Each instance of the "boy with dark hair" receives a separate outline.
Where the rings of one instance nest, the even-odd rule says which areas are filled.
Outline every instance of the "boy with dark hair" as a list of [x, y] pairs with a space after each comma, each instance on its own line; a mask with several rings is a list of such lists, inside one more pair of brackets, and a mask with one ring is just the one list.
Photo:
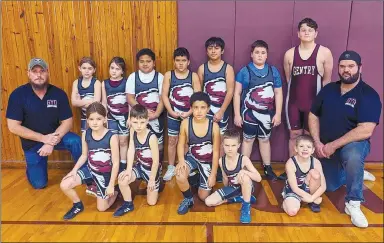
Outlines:
[[[234, 89], [234, 71], [232, 66], [221, 59], [224, 52], [225, 43], [223, 39], [219, 37], [211, 37], [205, 42], [205, 46], [208, 58], [208, 61], [200, 66], [197, 73], [202, 83], [203, 91], [209, 95], [211, 102], [211, 104], [208, 116], [218, 123], [220, 128], [220, 134], [224, 133], [228, 126], [229, 113], [227, 109], [232, 100]], [[220, 148], [221, 154], [223, 154], [222, 147]]]
[[268, 44], [262, 40], [256, 40], [251, 47], [251, 55], [252, 61], [242, 68], [236, 76], [236, 84], [234, 98], [234, 122], [236, 126], [243, 128], [243, 135], [244, 139], [242, 145], [242, 154], [250, 158], [254, 141], [257, 136], [260, 152], [264, 167], [264, 173], [268, 179], [276, 179], [277, 177], [273, 171], [271, 165], [271, 154], [270, 137], [272, 132], [272, 128], [280, 125], [283, 100], [282, 85], [280, 76], [278, 70], [273, 66], [266, 63], [268, 55]]
[[164, 112], [163, 114], [164, 106], [161, 97], [163, 79], [163, 75], [155, 70], [155, 54], [150, 48], [143, 48], [136, 55], [136, 61], [137, 61], [139, 70], [129, 75], [126, 88], [126, 92], [129, 105], [132, 107], [137, 104], [143, 105], [148, 110], [149, 124], [152, 130], [156, 135], [158, 139], [160, 152], [160, 161], [163, 161], [163, 143], [164, 121]]
[[[116, 217], [121, 216], [135, 209], [132, 201], [132, 196], [131, 189], [129, 185], [137, 179], [141, 179], [147, 181], [147, 203], [152, 206], [156, 204], [158, 197], [158, 192], [160, 187], [161, 173], [162, 166], [159, 160], [159, 147], [157, 137], [148, 127], [149, 119], [148, 110], [143, 106], [139, 104], [133, 106], [130, 112], [130, 124], [131, 122], [130, 141], [129, 148], [127, 154], [128, 161], [127, 162], [127, 169], [121, 172], [118, 177], [119, 187], [124, 199], [123, 205], [115, 211], [114, 216]], [[134, 164], [134, 158], [136, 154], [137, 160], [136, 164]]]
[[[220, 140], [220, 132], [218, 124], [207, 118], [207, 114], [210, 108], [210, 98], [206, 93], [200, 92], [196, 92], [191, 96], [190, 101], [193, 116], [183, 120], [180, 129], [179, 141], [177, 147], [177, 151], [179, 163], [176, 167], [176, 180], [179, 187], [183, 194], [184, 198], [178, 209], [178, 214], [186, 214], [194, 204], [193, 197], [188, 180], [190, 172], [197, 169], [199, 172], [199, 183], [198, 196], [201, 200], [205, 200], [209, 195], [216, 181], [219, 156]], [[185, 156], [185, 146], [187, 143], [189, 150]]]
[[185, 48], [181, 47], [174, 50], [174, 69], [165, 73], [162, 90], [162, 98], [164, 105], [168, 112], [167, 118], [168, 134], [168, 168], [164, 176], [164, 181], [170, 181], [175, 174], [175, 168], [176, 146], [177, 144], [181, 121], [187, 118], [193, 113], [190, 104], [190, 98], [193, 93], [201, 90], [199, 78], [197, 74], [188, 69], [190, 62], [190, 56], [188, 50]]

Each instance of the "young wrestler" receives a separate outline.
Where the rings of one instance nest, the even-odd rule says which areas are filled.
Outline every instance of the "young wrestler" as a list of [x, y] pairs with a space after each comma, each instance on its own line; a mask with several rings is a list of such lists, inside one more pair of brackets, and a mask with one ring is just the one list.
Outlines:
[[224, 187], [218, 190], [206, 198], [205, 202], [207, 206], [217, 206], [225, 202], [232, 202], [237, 197], [242, 196], [242, 205], [240, 219], [240, 223], [250, 223], [251, 221], [250, 204], [256, 202], [256, 198], [252, 195], [253, 189], [253, 185], [252, 181], [261, 182], [261, 176], [255, 168], [250, 160], [247, 156], [239, 154], [238, 150], [240, 146], [240, 135], [235, 129], [230, 129], [225, 132], [223, 136], [223, 145], [225, 154], [219, 161], [219, 165], [222, 171]]
[[109, 66], [109, 70], [110, 78], [106, 80], [102, 83], [102, 102], [105, 107], [107, 107], [108, 128], [118, 135], [119, 139], [120, 159], [120, 171], [126, 168], [126, 158], [128, 146], [128, 141], [129, 129], [127, 125], [128, 114], [129, 112], [128, 104], [126, 98], [125, 92], [127, 81], [123, 76], [126, 70], [126, 65], [124, 59], [121, 57], [114, 57], [110, 62]]
[[[205, 46], [208, 58], [208, 61], [200, 66], [197, 72], [203, 86], [203, 91], [209, 95], [211, 102], [211, 104], [208, 116], [212, 117], [214, 121], [218, 123], [220, 128], [220, 132], [222, 135], [228, 126], [229, 113], [227, 109], [232, 100], [233, 96], [235, 83], [234, 78], [234, 71], [232, 66], [222, 60], [222, 56], [224, 53], [225, 41], [218, 37], [211, 37], [205, 42]], [[220, 148], [220, 155], [223, 155], [222, 145]]]
[[[196, 92], [191, 96], [190, 101], [193, 116], [183, 120], [180, 129], [179, 141], [177, 147], [178, 160], [179, 162], [176, 168], [176, 181], [184, 197], [178, 209], [178, 214], [186, 214], [194, 203], [193, 197], [188, 180], [190, 172], [197, 169], [199, 173], [199, 183], [198, 196], [201, 200], [205, 200], [210, 193], [216, 181], [220, 146], [220, 132], [218, 124], [207, 118], [207, 114], [210, 108], [210, 98], [205, 92]], [[186, 155], [184, 150], [187, 143], [189, 149]]]
[[313, 19], [305, 18], [299, 22], [297, 32], [300, 43], [298, 46], [291, 48], [285, 53], [284, 60], [284, 70], [286, 79], [288, 83], [288, 92], [286, 100], [286, 112], [288, 127], [290, 131], [289, 150], [290, 157], [295, 154], [295, 141], [298, 136], [305, 133], [309, 135], [308, 121], [308, 117], [312, 102], [322, 87], [323, 87], [331, 81], [333, 62], [332, 52], [327, 47], [314, 43], [318, 33], [318, 25]]
[[119, 168], [119, 152], [118, 137], [103, 125], [107, 122], [105, 106], [98, 102], [94, 102], [88, 106], [86, 113], [88, 128], [82, 135], [82, 154], [72, 170], [62, 180], [60, 185], [61, 189], [73, 202], [73, 207], [64, 215], [63, 219], [67, 220], [71, 219], [84, 210], [84, 206], [74, 188], [82, 184], [81, 170], [79, 170], [83, 164], [87, 162], [88, 167], [91, 172], [92, 178], [97, 186], [97, 209], [100, 211], [105, 211], [113, 204], [117, 196], [117, 192], [114, 191], [115, 181], [117, 177]]
[[285, 168], [288, 178], [282, 193], [284, 199], [283, 206], [284, 211], [290, 216], [295, 216], [299, 210], [301, 201], [308, 203], [313, 212], [320, 212], [320, 204], [322, 201], [321, 195], [326, 191], [326, 184], [325, 179], [320, 161], [312, 156], [315, 150], [313, 138], [308, 135], [301, 135], [296, 140], [295, 152], [298, 153], [286, 162]]
[[156, 134], [159, 143], [160, 157], [160, 164], [163, 159], [163, 148], [164, 116], [163, 112], [164, 108], [163, 102], [161, 98], [163, 79], [163, 75], [155, 70], [155, 54], [151, 49], [145, 48], [139, 51], [136, 55], [136, 61], [137, 61], [139, 70], [129, 75], [128, 80], [129, 85], [126, 86], [126, 92], [129, 105], [132, 107], [137, 104], [141, 104], [148, 110], [149, 124], [152, 130]]
[[[78, 68], [81, 74], [81, 76], [73, 82], [72, 89], [71, 101], [73, 106], [81, 108], [81, 132], [83, 132], [87, 129], [86, 114], [86, 108], [92, 103], [96, 101], [101, 101], [101, 82], [94, 77], [93, 76], [96, 70], [96, 63], [92, 58], [88, 57], [84, 57], [80, 60]], [[86, 193], [90, 195], [96, 196], [97, 187], [95, 183], [91, 182], [91, 184], [87, 185]]]
[[86, 129], [86, 108], [91, 104], [96, 101], [101, 101], [101, 82], [94, 77], [93, 76], [96, 70], [96, 64], [92, 58], [88, 57], [84, 57], [80, 60], [78, 68], [81, 74], [81, 76], [73, 82], [72, 89], [71, 101], [73, 106], [81, 108], [81, 132], [84, 132]]
[[[124, 198], [124, 202], [121, 207], [116, 210], [114, 214], [115, 217], [123, 215], [130, 211], [134, 210], [130, 185], [133, 182], [137, 179], [141, 179], [147, 181], [147, 203], [150, 205], [155, 205], [157, 201], [161, 178], [161, 165], [159, 162], [159, 149], [157, 136], [148, 127], [149, 120], [148, 119], [148, 110], [143, 106], [139, 104], [133, 106], [130, 112], [130, 122], [131, 126], [130, 137], [130, 142], [127, 156], [128, 158], [127, 169], [120, 173], [118, 179], [120, 190]], [[138, 161], [134, 164], [135, 153]]]
[[243, 135], [244, 139], [242, 145], [242, 152], [245, 156], [250, 157], [255, 138], [257, 137], [259, 146], [260, 153], [264, 167], [264, 173], [269, 180], [278, 178], [272, 169], [271, 162], [271, 152], [270, 139], [272, 128], [280, 125], [283, 100], [283, 96], [281, 79], [278, 71], [275, 67], [270, 65], [266, 62], [268, 54], [268, 44], [262, 40], [256, 40], [251, 47], [251, 55], [252, 61], [242, 68], [236, 76], [236, 84], [234, 98], [234, 111], [235, 115], [234, 120], [235, 125], [243, 128]]
[[187, 118], [192, 114], [192, 110], [190, 106], [190, 98], [193, 93], [201, 90], [200, 82], [197, 74], [189, 70], [188, 67], [190, 63], [190, 56], [188, 50], [185, 48], [181, 47], [174, 50], [174, 70], [165, 73], [162, 91], [162, 98], [164, 105], [168, 112], [167, 118], [168, 134], [168, 168], [163, 179], [166, 181], [170, 181], [175, 174], [175, 168], [176, 146], [177, 144], [181, 121], [186, 118]]

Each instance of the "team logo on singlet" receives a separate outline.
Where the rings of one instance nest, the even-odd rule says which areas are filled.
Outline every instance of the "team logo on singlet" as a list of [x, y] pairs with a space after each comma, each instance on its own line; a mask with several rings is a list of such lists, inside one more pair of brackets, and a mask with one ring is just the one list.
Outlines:
[[251, 88], [247, 94], [244, 101], [245, 107], [247, 109], [256, 110], [272, 110], [274, 107], [274, 97], [273, 82], [266, 82], [268, 83]]
[[146, 166], [150, 167], [152, 162], [152, 156], [150, 148], [146, 147], [142, 148], [137, 148], [136, 153], [138, 162], [142, 163], [145, 167]]
[[239, 183], [237, 177], [238, 173], [228, 176], [228, 178], [229, 184], [234, 185], [238, 185]]
[[125, 93], [119, 93], [121, 92], [113, 94], [107, 96], [107, 104], [110, 112], [112, 113], [119, 114], [123, 114], [128, 113], [128, 104], [127, 102]]
[[170, 95], [169, 100], [171, 105], [175, 107], [175, 109], [184, 111], [189, 109], [190, 107], [190, 103], [189, 103], [191, 95], [193, 94], [193, 89], [189, 83], [185, 83], [185, 84], [174, 86], [170, 91]]
[[204, 89], [210, 97], [212, 105], [219, 107], [224, 103], [224, 101], [226, 93], [226, 85], [225, 78], [221, 77], [220, 77], [207, 81], [204, 85]]
[[136, 95], [136, 99], [138, 103], [142, 105], [148, 109], [155, 111], [156, 110], [159, 103], [160, 102], [159, 93], [158, 89], [154, 88], [153, 88], [140, 92]]
[[190, 152], [193, 157], [198, 161], [205, 162], [212, 162], [212, 156], [213, 150], [212, 143], [210, 142], [204, 142], [200, 144], [194, 144], [190, 146]]
[[109, 149], [96, 149], [94, 150], [89, 150], [88, 155], [88, 160], [91, 170], [96, 171], [102, 173], [106, 173], [110, 172], [112, 168], [111, 159], [111, 150]]
[[346, 105], [351, 106], [353, 109], [356, 104], [356, 99], [354, 98], [348, 98], [345, 104]]

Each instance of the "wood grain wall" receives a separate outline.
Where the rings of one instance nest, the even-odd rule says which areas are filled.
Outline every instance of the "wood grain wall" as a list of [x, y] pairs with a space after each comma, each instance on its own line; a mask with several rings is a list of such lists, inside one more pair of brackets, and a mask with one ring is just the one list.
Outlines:
[[[173, 67], [172, 57], [173, 51], [177, 46], [177, 3], [172, 1], [30, 1], [5, 1], [1, 2], [2, 14], [2, 80], [1, 84], [2, 92], [1, 114], [2, 118], [1, 131], [2, 152], [1, 161], [24, 161], [24, 156], [19, 138], [10, 133], [6, 125], [5, 114], [10, 93], [17, 87], [27, 82], [27, 64], [31, 57], [41, 57], [48, 62], [50, 71], [50, 82], [55, 85], [65, 90], [70, 98], [72, 83], [78, 75], [77, 62], [84, 56], [92, 56], [97, 64], [97, 77], [100, 81], [108, 77], [108, 64], [112, 57], [121, 56], [126, 60], [128, 74], [136, 70], [135, 54], [139, 49], [147, 47], [153, 49], [157, 56], [156, 64], [157, 70], [163, 73]], [[55, 153], [48, 158], [52, 161], [70, 160], [69, 153]], [[74, 127], [73, 131], [79, 134], [79, 110], [73, 108], [74, 116]]]

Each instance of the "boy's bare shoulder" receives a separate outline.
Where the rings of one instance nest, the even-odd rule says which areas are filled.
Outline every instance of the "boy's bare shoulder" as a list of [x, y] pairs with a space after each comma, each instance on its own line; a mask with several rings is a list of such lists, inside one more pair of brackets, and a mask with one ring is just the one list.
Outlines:
[[171, 71], [167, 71], [166, 73], [165, 71], [164, 77], [170, 77], [171, 75]]
[[153, 142], [157, 144], [158, 143], [158, 139], [155, 133], [152, 132], [152, 133], [149, 138], [149, 141], [150, 143]]

